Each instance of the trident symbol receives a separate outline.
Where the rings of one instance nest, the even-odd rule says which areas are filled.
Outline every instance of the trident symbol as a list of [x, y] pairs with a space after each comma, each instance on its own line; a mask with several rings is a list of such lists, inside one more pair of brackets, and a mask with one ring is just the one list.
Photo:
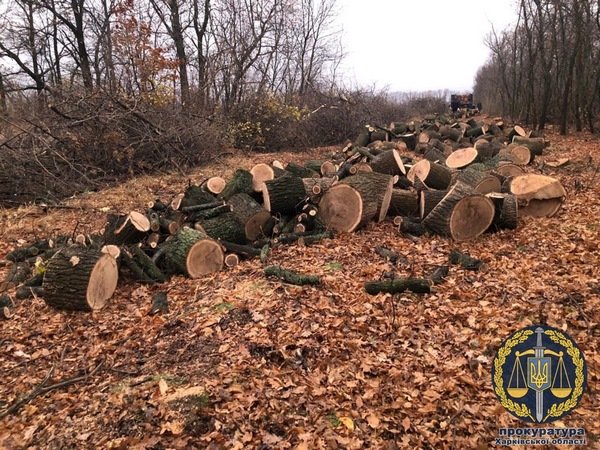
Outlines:
[[539, 358], [536, 362], [537, 362], [537, 370], [535, 364], [531, 361], [530, 368], [530, 378], [532, 383], [539, 389], [548, 382], [548, 365], [546, 361], [543, 366], [544, 367], [540, 367], [542, 362]]

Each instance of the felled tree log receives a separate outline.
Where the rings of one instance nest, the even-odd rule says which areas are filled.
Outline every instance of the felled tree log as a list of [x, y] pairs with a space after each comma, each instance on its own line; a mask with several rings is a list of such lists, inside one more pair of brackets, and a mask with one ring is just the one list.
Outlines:
[[167, 204], [163, 203], [160, 199], [156, 199], [156, 200], [148, 202], [147, 206], [148, 208], [160, 213], [163, 212], [167, 211], [169, 207]]
[[148, 314], [150, 315], [163, 314], [167, 314], [169, 311], [167, 293], [163, 291], [160, 291], [153, 294], [152, 299], [152, 305], [150, 310]]
[[233, 176], [227, 183], [220, 194], [219, 197], [227, 201], [230, 198], [234, 195], [238, 193], [252, 194], [254, 192], [253, 183], [253, 175], [249, 171], [242, 169], [237, 169]]
[[21, 286], [16, 290], [15, 295], [16, 299], [21, 300], [28, 299], [36, 297], [40, 297], [40, 298], [44, 296], [44, 290], [42, 286]]
[[141, 242], [150, 230], [150, 222], [146, 216], [137, 212], [133, 211], [126, 215], [109, 215], [107, 224], [105, 228], [103, 238], [105, 244], [121, 245]]
[[542, 155], [544, 149], [547, 145], [547, 141], [544, 140], [544, 138], [530, 138], [518, 136], [513, 136], [512, 143], [524, 146], [530, 149], [532, 155], [537, 156]]
[[472, 257], [469, 255], [453, 249], [449, 256], [449, 262], [454, 265], [459, 265], [464, 268], [468, 270], [479, 270], [483, 264], [483, 261]]
[[226, 241], [219, 241], [227, 251], [232, 252], [242, 257], [247, 259], [251, 259], [260, 256], [261, 250], [247, 245], [243, 245], [230, 242]]
[[304, 167], [308, 169], [318, 173], [322, 176], [321, 169], [322, 166], [325, 161], [321, 160], [309, 160], [304, 163]]
[[216, 201], [215, 196], [201, 188], [200, 186], [190, 185], [185, 191], [180, 203], [177, 208], [173, 207], [176, 210], [192, 206], [200, 205]]
[[365, 162], [359, 162], [350, 167], [349, 172], [352, 176], [353, 175], [360, 173], [368, 173], [373, 172], [373, 170], [369, 164]]
[[218, 176], [216, 176], [208, 179], [199, 186], [206, 191], [214, 195], [217, 195], [221, 193], [225, 187], [226, 183], [224, 179]]
[[253, 177], [252, 185], [255, 192], [262, 192], [265, 182], [268, 181], [273, 180], [278, 177], [288, 174], [285, 170], [276, 167], [270, 166], [267, 164], [261, 163], [252, 167], [250, 171]]
[[298, 177], [303, 178], [320, 178], [320, 173], [306, 167], [297, 164], [290, 161], [285, 168], [286, 171]]
[[424, 154], [424, 158], [432, 162], [436, 162], [441, 164], [445, 164], [446, 158], [446, 156], [438, 149], [434, 147], [430, 147]]
[[520, 166], [513, 164], [504, 164], [499, 166], [498, 166], [493, 170], [493, 174], [497, 174], [504, 177], [514, 177], [525, 174], [525, 171]]
[[439, 203], [447, 194], [449, 190], [423, 190], [419, 192], [419, 215], [421, 219], [424, 219]]
[[527, 201], [535, 199], [542, 200], [561, 198], [566, 197], [566, 192], [560, 181], [554, 178], [537, 174], [528, 174], [514, 177], [510, 185], [511, 193], [515, 195], [518, 199]]
[[515, 126], [506, 130], [506, 134], [509, 140], [512, 141], [512, 139], [516, 136], [525, 137], [527, 136], [527, 132], [520, 126], [519, 125], [515, 125]]
[[192, 212], [188, 214], [187, 219], [189, 222], [193, 222], [202, 221], [214, 218], [231, 211], [232, 207], [228, 204], [218, 204], [220, 205], [210, 209], [205, 209]]
[[509, 229], [513, 230], [517, 228], [518, 222], [518, 203], [517, 198], [513, 195], [507, 194], [493, 193], [487, 195], [493, 202], [495, 206], [495, 213], [493, 222], [490, 228], [494, 230]]
[[324, 178], [306, 178], [301, 181], [303, 181], [306, 194], [312, 203], [318, 203], [322, 197], [331, 187], [337, 180], [334, 178], [322, 177]]
[[497, 153], [496, 148], [492, 143], [487, 141], [483, 139], [480, 139], [475, 143], [474, 147], [477, 151], [478, 156], [477, 161], [485, 161], [493, 157]]
[[413, 132], [409, 133], [401, 134], [397, 135], [397, 138], [405, 144], [408, 150], [414, 150], [416, 146], [417, 142], [417, 138], [416, 133]]
[[449, 236], [456, 240], [464, 240], [476, 237], [485, 231], [492, 222], [494, 215], [494, 204], [484, 196], [473, 195], [473, 189], [465, 183], [458, 181], [449, 191], [448, 193], [430, 213], [423, 219], [423, 224], [434, 233], [444, 236]]
[[370, 160], [369, 164], [373, 171], [384, 174], [391, 175], [405, 175], [407, 171], [406, 170], [398, 150], [392, 149], [381, 153], [371, 160]]
[[427, 187], [435, 189], [447, 189], [451, 182], [451, 173], [447, 168], [439, 164], [430, 161], [426, 159], [424, 159], [412, 166], [407, 175], [407, 178], [414, 183], [416, 178], [419, 178]]
[[485, 194], [493, 192], [500, 192], [501, 188], [500, 180], [496, 177], [485, 172], [473, 170], [464, 170], [459, 173], [457, 180], [463, 182], [472, 187], [475, 192], [481, 194]]
[[307, 198], [303, 180], [302, 178], [292, 175], [288, 175], [264, 182], [262, 190], [265, 210], [275, 213], [287, 215], [292, 215], [299, 209]]
[[293, 233], [283, 234], [273, 239], [273, 243], [278, 244], [290, 244], [296, 242], [298, 242], [308, 246], [318, 243], [325, 239], [329, 239], [333, 238], [333, 233], [330, 231], [326, 231], [321, 233], [313, 233], [305, 234]]
[[321, 164], [320, 172], [323, 177], [333, 177], [336, 173], [338, 169], [338, 167], [334, 162], [330, 161], [326, 161]]
[[184, 274], [192, 278], [197, 278], [221, 270], [224, 262], [224, 253], [221, 245], [206, 234], [199, 231], [188, 228], [183, 228], [169, 241], [164, 244], [165, 251], [161, 263], [167, 273], [175, 273]]
[[150, 279], [157, 282], [162, 282], [166, 281], [166, 278], [162, 271], [158, 268], [151, 258], [137, 245], [133, 245], [122, 249], [141, 269], [147, 276]]
[[110, 255], [94, 250], [75, 248], [64, 248], [55, 254], [48, 262], [43, 280], [44, 300], [48, 305], [59, 309], [88, 311], [101, 309], [111, 297], [116, 289], [118, 278], [118, 270], [116, 260]]
[[297, 285], [321, 285], [321, 280], [319, 276], [302, 274], [291, 270], [285, 269], [283, 267], [275, 265], [265, 267], [264, 272], [266, 277], [275, 277], [287, 283]]
[[454, 141], [458, 141], [462, 136], [462, 133], [460, 129], [456, 128], [452, 128], [448, 126], [444, 126], [440, 128], [439, 132], [442, 138], [446, 139], [450, 139]]
[[198, 222], [195, 226], [196, 230], [203, 231], [211, 238], [227, 241], [240, 244], [244, 244], [248, 241], [244, 224], [242, 224], [236, 215], [232, 212], [226, 212], [216, 217]]
[[505, 154], [510, 155], [512, 162], [518, 165], [527, 165], [533, 160], [533, 156], [531, 152], [527, 146], [521, 145], [511, 144], [505, 148], [500, 151], [500, 154]]
[[243, 227], [247, 239], [251, 241], [255, 240], [260, 236], [268, 232], [268, 225], [271, 219], [271, 214], [251, 197], [247, 194], [243, 193], [239, 193], [230, 197], [228, 202], [231, 207], [232, 214]]
[[452, 169], [458, 169], [466, 167], [473, 163], [477, 161], [479, 155], [477, 149], [472, 147], [468, 147], [457, 150], [451, 153], [446, 159], [446, 166]]
[[399, 189], [393, 189], [392, 192], [389, 208], [387, 214], [390, 216], [415, 216], [418, 212], [418, 197], [417, 192]]
[[563, 202], [563, 198], [554, 198], [550, 199], [540, 200], [534, 199], [527, 202], [520, 208], [520, 212], [522, 216], [541, 217], [551, 217], [557, 213], [561, 206]]
[[395, 294], [404, 292], [408, 290], [415, 293], [431, 293], [431, 283], [429, 280], [420, 278], [411, 277], [409, 278], [396, 278], [392, 280], [373, 281], [365, 283], [365, 289], [368, 294], [375, 295], [382, 292]]
[[150, 231], [154, 232], [158, 232], [160, 229], [160, 220], [159, 215], [156, 211], [150, 210], [147, 215], [150, 225]]

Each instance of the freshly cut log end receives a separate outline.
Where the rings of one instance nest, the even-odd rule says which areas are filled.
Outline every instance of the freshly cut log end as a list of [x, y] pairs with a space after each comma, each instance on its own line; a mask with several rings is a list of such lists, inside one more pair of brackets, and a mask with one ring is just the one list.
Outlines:
[[472, 147], [457, 150], [451, 153], [446, 159], [446, 166], [452, 169], [458, 169], [466, 167], [471, 164], [477, 161], [479, 155], [477, 150]]
[[364, 216], [367, 221], [375, 216], [377, 205], [372, 205], [371, 211], [366, 214], [363, 208], [363, 201], [359, 192], [352, 187], [346, 184], [339, 184], [332, 187], [323, 197], [319, 203], [319, 210], [318, 215], [329, 228], [338, 232], [351, 232], [358, 228]]
[[451, 236], [450, 224], [450, 220], [454, 206], [463, 198], [473, 194], [473, 188], [470, 186], [460, 181], [457, 181], [448, 192], [431, 211], [423, 218], [423, 223], [428, 229], [437, 234], [444, 236]]
[[331, 161], [326, 161], [324, 162], [323, 162], [320, 168], [321, 175], [325, 177], [329, 177], [334, 175], [337, 173], [338, 167], [336, 164]]
[[532, 138], [517, 136], [513, 136], [512, 142], [515, 144], [526, 146], [530, 151], [533, 156], [538, 156], [542, 155], [544, 149], [547, 145], [547, 142], [542, 138]]
[[272, 164], [271, 164], [272, 166], [282, 170], [284, 170], [284, 166], [282, 162], [278, 160], [273, 160]]
[[407, 177], [413, 184], [418, 177], [426, 186], [435, 189], [446, 189], [450, 185], [452, 177], [450, 171], [446, 168], [438, 164], [432, 162], [426, 159], [423, 159], [410, 168]]
[[399, 152], [395, 149], [385, 151], [378, 155], [374, 159], [370, 161], [370, 166], [373, 171], [384, 174], [393, 175], [406, 175], [406, 169]]
[[494, 172], [504, 177], [516, 177], [525, 174], [525, 171], [520, 166], [513, 164], [504, 164], [497, 167]]
[[239, 263], [239, 259], [238, 255], [234, 253], [230, 253], [225, 256], [224, 263], [226, 267], [231, 268], [236, 267]]
[[490, 226], [494, 218], [495, 210], [493, 202], [488, 198], [482, 195], [472, 195], [461, 199], [454, 207], [450, 216], [449, 229], [451, 237], [456, 241], [464, 241], [474, 239], [484, 233]]
[[218, 176], [214, 177], [210, 177], [203, 185], [207, 191], [215, 195], [217, 195], [221, 193], [226, 185], [226, 181], [222, 178]]
[[271, 218], [271, 214], [264, 208], [256, 202], [253, 198], [246, 194], [241, 193], [235, 195], [230, 198], [229, 203], [231, 206], [233, 214], [244, 227], [244, 231], [247, 239], [253, 241], [266, 232], [267, 225]]
[[44, 299], [48, 305], [59, 309], [88, 311], [101, 309], [111, 297], [116, 289], [118, 278], [118, 270], [116, 260], [110, 255], [93, 250], [71, 249], [65, 249], [58, 252], [49, 260], [44, 277], [43, 287], [45, 294]]
[[104, 245], [101, 249], [101, 253], [107, 254], [113, 257], [115, 260], [119, 258], [121, 251], [119, 247], [115, 245]]
[[379, 223], [385, 219], [390, 204], [394, 181], [394, 177], [387, 175], [374, 172], [372, 173], [363, 173], [344, 179], [342, 183], [348, 184], [358, 190], [362, 198], [364, 203], [370, 203], [375, 201], [377, 206], [376, 215], [375, 217]]
[[530, 200], [527, 204], [521, 207], [519, 211], [522, 216], [541, 217], [551, 217], [555, 215], [559, 210], [563, 202], [563, 198], [552, 198], [550, 199], [534, 199]]
[[515, 145], [508, 148], [508, 152], [511, 156], [514, 163], [520, 165], [528, 165], [532, 160], [532, 154], [528, 147], [521, 145]]
[[107, 224], [104, 233], [104, 240], [106, 244], [113, 244], [117, 245], [140, 242], [143, 237], [151, 230], [150, 221], [145, 215], [138, 212], [133, 211], [124, 216], [109, 215]]
[[253, 188], [255, 192], [261, 192], [263, 188], [265, 182], [275, 179], [275, 173], [274, 168], [266, 164], [262, 163], [254, 166], [250, 171], [253, 177], [252, 184]]
[[566, 196], [566, 192], [560, 181], [554, 178], [537, 174], [527, 174], [525, 175], [517, 176], [512, 179], [510, 187], [511, 193], [515, 195], [518, 199], [527, 201], [534, 200], [561, 199]]
[[210, 238], [203, 232], [187, 228], [182, 228], [165, 247], [165, 255], [161, 261], [169, 273], [180, 273], [185, 274], [192, 278], [196, 278], [205, 275], [219, 271], [223, 267], [224, 259], [224, 252], [222, 246], [216, 241]]

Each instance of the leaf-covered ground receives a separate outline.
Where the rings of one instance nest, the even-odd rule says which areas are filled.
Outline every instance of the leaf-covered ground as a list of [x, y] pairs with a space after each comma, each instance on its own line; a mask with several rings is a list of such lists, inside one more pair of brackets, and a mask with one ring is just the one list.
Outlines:
[[[455, 244], [444, 238], [428, 236], [415, 241], [400, 235], [391, 223], [373, 224], [366, 229], [309, 247], [294, 245], [274, 249], [269, 262], [324, 276], [324, 287], [296, 287], [263, 278], [261, 261], [243, 262], [237, 267], [197, 281], [176, 276], [167, 285], [171, 312], [164, 316], [148, 316], [150, 294], [162, 286], [141, 286], [122, 281], [108, 307], [94, 314], [58, 312], [39, 299], [18, 302], [13, 320], [0, 322], [0, 411], [28, 393], [54, 368], [49, 384], [98, 369], [87, 379], [35, 398], [14, 415], [0, 419], [0, 448], [225, 448], [298, 449], [339, 448], [486, 448], [492, 445], [499, 426], [519, 426], [519, 422], [501, 407], [491, 388], [491, 361], [501, 341], [515, 329], [541, 321], [565, 330], [579, 343], [588, 364], [588, 389], [579, 407], [557, 425], [586, 427], [591, 449], [600, 447], [600, 249], [600, 141], [586, 134], [566, 139], [552, 135], [552, 147], [530, 170], [538, 170], [542, 160], [571, 157], [571, 164], [559, 169], [544, 168], [542, 172], [560, 178], [568, 192], [568, 200], [554, 218], [541, 219], [524, 218], [517, 230], [484, 236], [473, 242]], [[99, 230], [103, 226], [106, 206], [115, 212], [139, 208], [157, 196], [166, 199], [183, 188], [188, 179], [172, 176], [138, 179], [117, 188], [81, 195], [66, 203], [77, 208], [44, 211], [33, 207], [1, 211], [0, 258], [16, 245], [18, 239]], [[405, 257], [397, 266], [399, 274], [429, 274], [434, 265], [444, 263], [454, 247], [486, 261], [482, 272], [470, 272], [452, 266], [446, 282], [430, 295], [367, 296], [362, 283], [377, 278], [391, 267], [372, 250], [375, 245], [386, 245]], [[236, 168], [275, 158], [285, 161], [313, 158], [324, 149], [302, 154], [252, 155], [230, 156], [193, 174], [193, 182], [215, 174], [228, 176]]]

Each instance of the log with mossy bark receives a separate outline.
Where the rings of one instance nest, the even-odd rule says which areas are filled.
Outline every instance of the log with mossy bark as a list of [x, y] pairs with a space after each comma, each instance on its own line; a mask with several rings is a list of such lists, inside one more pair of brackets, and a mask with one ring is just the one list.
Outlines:
[[194, 222], [206, 220], [214, 218], [231, 211], [231, 205], [222, 203], [217, 206], [213, 208], [200, 210], [191, 212], [187, 215], [186, 220], [189, 222]]
[[177, 208], [173, 207], [176, 210], [192, 206], [200, 205], [216, 201], [216, 197], [212, 194], [206, 191], [199, 186], [194, 185], [190, 185], [185, 191], [181, 200]]
[[262, 192], [265, 182], [273, 180], [277, 178], [286, 175], [290, 174], [284, 170], [280, 168], [268, 165], [269, 164], [260, 163], [252, 167], [250, 171], [253, 177], [252, 185], [255, 192]]
[[244, 244], [248, 242], [246, 231], [244, 225], [233, 212], [227, 212], [215, 217], [197, 222], [194, 227], [196, 230], [205, 232], [208, 236], [214, 239], [223, 240], [240, 244]]
[[162, 282], [166, 281], [166, 277], [163, 272], [159, 269], [151, 258], [137, 245], [130, 245], [132, 246], [122, 248], [122, 252], [123, 252], [137, 264], [148, 278], [156, 282]]
[[467, 253], [463, 253], [457, 250], [452, 250], [449, 256], [449, 262], [454, 265], [459, 265], [464, 268], [468, 270], [472, 270], [476, 271], [480, 269], [483, 265], [483, 261], [472, 257]]
[[224, 253], [221, 245], [216, 241], [203, 232], [185, 227], [178, 232], [172, 239], [164, 244], [164, 255], [160, 261], [161, 268], [168, 274], [184, 274], [192, 278], [197, 278], [201, 276], [216, 272], [222, 269], [224, 261]]
[[233, 215], [243, 227], [246, 238], [250, 241], [256, 240], [260, 236], [270, 232], [269, 226], [271, 219], [271, 213], [259, 204], [251, 197], [247, 194], [243, 193], [239, 193], [230, 197], [228, 202], [231, 207], [231, 211]]
[[302, 274], [292, 270], [286, 269], [280, 266], [274, 265], [265, 268], [264, 271], [265, 276], [270, 277], [275, 277], [287, 283], [297, 285], [320, 285], [321, 281], [320, 277], [313, 275], [306, 274]]
[[431, 281], [426, 279], [411, 277], [409, 278], [396, 278], [391, 280], [373, 281], [365, 283], [364, 287], [366, 292], [371, 295], [375, 295], [381, 293], [393, 293], [391, 294], [401, 293], [406, 291], [410, 291], [414, 293], [431, 293]]
[[426, 159], [423, 159], [411, 167], [407, 175], [407, 178], [414, 183], [417, 178], [421, 180], [427, 187], [435, 189], [447, 189], [451, 182], [451, 172], [445, 167], [439, 164], [430, 161]]
[[49, 305], [58, 309], [91, 311], [103, 308], [115, 291], [118, 279], [118, 270], [116, 260], [111, 256], [96, 250], [76, 248], [63, 248], [52, 257], [47, 264], [43, 282], [44, 294], [44, 301]]
[[150, 230], [150, 220], [143, 214], [133, 211], [126, 215], [109, 215], [107, 223], [105, 227], [103, 238], [105, 244], [110, 244], [119, 245], [136, 243], [140, 242], [146, 237]]
[[321, 176], [319, 172], [313, 170], [295, 163], [289, 162], [285, 168], [286, 171], [298, 177], [303, 178], [318, 178]]
[[274, 214], [293, 215], [299, 210], [308, 198], [305, 189], [304, 183], [302, 178], [290, 174], [265, 182], [262, 189], [265, 209]]
[[233, 176], [227, 183], [219, 195], [219, 197], [226, 201], [234, 195], [240, 193], [251, 194], [254, 192], [253, 183], [253, 175], [248, 171], [243, 169], [239, 169], [235, 171]]
[[439, 132], [440, 134], [443, 139], [449, 139], [453, 141], [458, 141], [462, 136], [462, 131], [458, 128], [454, 128], [447, 126], [441, 126]]

